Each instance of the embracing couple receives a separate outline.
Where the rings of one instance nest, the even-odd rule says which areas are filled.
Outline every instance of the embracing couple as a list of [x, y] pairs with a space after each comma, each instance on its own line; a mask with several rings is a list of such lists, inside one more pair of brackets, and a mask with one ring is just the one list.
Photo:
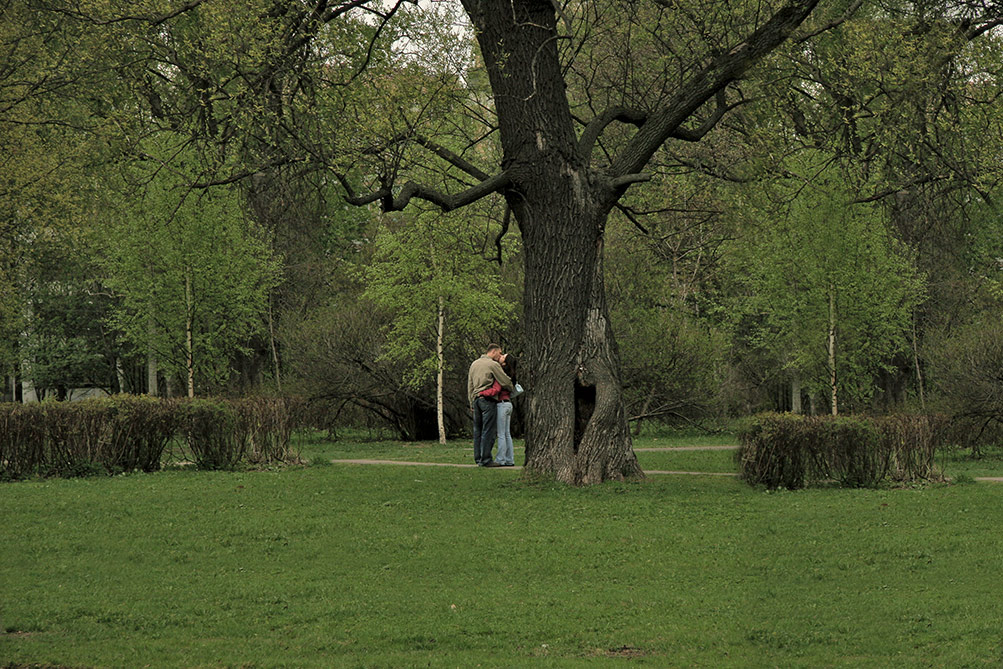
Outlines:
[[[512, 398], [522, 392], [522, 388], [516, 382], [516, 361], [513, 356], [503, 353], [499, 344], [490, 344], [483, 355], [471, 364], [468, 374], [468, 397], [473, 415], [473, 435], [474, 457], [476, 465], [486, 467], [514, 466], [513, 444], [510, 430], [512, 410]], [[498, 448], [496, 459], [492, 459], [492, 449], [497, 436]]]

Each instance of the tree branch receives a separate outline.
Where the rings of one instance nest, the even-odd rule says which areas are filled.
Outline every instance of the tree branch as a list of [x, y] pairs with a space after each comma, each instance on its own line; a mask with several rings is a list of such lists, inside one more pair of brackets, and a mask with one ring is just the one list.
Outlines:
[[206, 0], [191, 0], [172, 12], [157, 16], [145, 15], [126, 15], [102, 20], [88, 15], [80, 11], [57, 8], [52, 8], [52, 10], [97, 26], [104, 26], [128, 21], [145, 22], [153, 26], [158, 26], [203, 4]]
[[912, 180], [907, 183], [899, 184], [891, 188], [876, 193], [869, 196], [861, 196], [851, 201], [852, 204], [863, 204], [878, 201], [890, 196], [907, 191], [913, 187], [946, 180], [945, 177], [930, 175], [926, 175]]
[[413, 198], [423, 199], [436, 205], [446, 212], [468, 205], [488, 195], [504, 190], [511, 183], [508, 173], [503, 171], [462, 192], [450, 195], [438, 191], [412, 181], [406, 183], [395, 198], [389, 185], [366, 195], [357, 195], [344, 175], [336, 174], [337, 178], [345, 189], [347, 194], [345, 198], [348, 203], [357, 206], [364, 206], [379, 201], [382, 210], [386, 212], [403, 210]]
[[793, 40], [796, 43], [801, 44], [822, 33], [837, 27], [851, 18], [862, 5], [864, 0], [855, 0], [847, 9], [842, 16], [834, 20], [815, 30], [805, 34], [794, 37]]
[[999, 26], [1003, 25], [1003, 18], [998, 18], [984, 24], [976, 26], [969, 26], [965, 31], [965, 36], [968, 41], [972, 41], [978, 37], [990, 31]]
[[256, 166], [252, 169], [246, 170], [229, 176], [202, 182], [196, 182], [191, 184], [191, 189], [207, 189], [216, 186], [226, 185], [238, 182], [266, 171], [273, 168], [291, 164], [305, 162], [305, 159], [297, 158], [284, 158], [275, 160]]
[[422, 136], [412, 136], [413, 141], [431, 151], [447, 162], [463, 171], [469, 175], [479, 180], [484, 181], [489, 179], [490, 175], [480, 169], [462, 157], [437, 143]]
[[649, 235], [650, 231], [642, 225], [634, 214], [634, 212], [627, 207], [619, 203], [618, 202], [615, 206], [637, 229], [645, 235]]
[[762, 58], [787, 39], [815, 8], [819, 0], [792, 0], [789, 4], [777, 11], [765, 24], [724, 54], [715, 58], [687, 80], [665, 106], [656, 112], [652, 113], [612, 164], [610, 172], [613, 176], [639, 173], [655, 153], [704, 103], [737, 79]]
[[723, 89], [717, 92], [717, 107], [712, 115], [707, 119], [695, 130], [689, 130], [679, 127], [671, 135], [672, 138], [690, 142], [698, 142], [711, 131], [726, 114], [736, 108], [750, 101], [747, 100], [741, 100], [731, 105], [726, 104], [726, 91]]
[[377, 156], [393, 145], [407, 141], [412, 141], [434, 153], [445, 161], [458, 168], [467, 174], [481, 181], [488, 180], [491, 176], [471, 163], [461, 156], [424, 136], [402, 133], [390, 139], [381, 145], [364, 149], [363, 154]]
[[640, 128], [647, 119], [647, 114], [639, 110], [635, 110], [624, 107], [615, 107], [606, 110], [594, 118], [587, 124], [580, 137], [578, 145], [578, 155], [587, 163], [595, 144], [602, 133], [609, 125], [615, 121], [632, 124]]
[[649, 182], [652, 178], [652, 174], [639, 173], [637, 174], [630, 174], [614, 177], [611, 181], [612, 188], [616, 189], [625, 188], [635, 183]]
[[503, 261], [502, 254], [502, 242], [504, 237], [507, 233], [510, 224], [511, 214], [511, 209], [506, 202], [503, 218], [501, 230], [497, 236], [495, 242], [497, 253], [496, 260], [500, 267]]

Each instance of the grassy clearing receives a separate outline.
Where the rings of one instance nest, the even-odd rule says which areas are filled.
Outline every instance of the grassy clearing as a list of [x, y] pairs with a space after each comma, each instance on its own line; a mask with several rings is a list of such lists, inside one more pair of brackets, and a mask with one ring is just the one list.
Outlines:
[[1003, 476], [1003, 446], [984, 448], [980, 458], [972, 458], [969, 449], [960, 449], [948, 450], [938, 455], [937, 461], [950, 476], [965, 475], [971, 477], [998, 477]]
[[[434, 442], [354, 441], [329, 442], [318, 435], [311, 435], [300, 439], [296, 445], [302, 458], [313, 463], [325, 462], [335, 459], [380, 459], [400, 461], [435, 462], [463, 464], [473, 464], [472, 446], [465, 441], [451, 441], [444, 445]], [[649, 452], [641, 450], [636, 453], [639, 461], [645, 469], [679, 469], [696, 467], [695, 471], [737, 471], [732, 459], [734, 451], [697, 451]], [[635, 439], [635, 447], [640, 449], [676, 447], [733, 445], [736, 441], [731, 435], [700, 438], [673, 439], [662, 437], [644, 437]], [[515, 439], [516, 463], [523, 464], [523, 443], [521, 439]]]
[[997, 531], [1002, 486], [975, 484], [900, 490], [816, 490], [771, 494], [726, 478], [656, 476], [644, 482], [579, 489], [523, 482], [515, 471], [341, 465], [258, 472], [169, 472], [119, 477], [13, 483], [0, 486], [5, 519], [0, 531], [2, 589], [0, 662], [84, 667], [169, 666], [607, 666], [613, 659], [646, 666], [999, 666], [1003, 658], [999, 573], [1003, 573], [1003, 536]]
[[[434, 442], [414, 442], [350, 440], [334, 442], [328, 441], [319, 433], [299, 437], [295, 445], [304, 459], [315, 464], [325, 463], [335, 459], [378, 459], [402, 461], [472, 464], [472, 446], [466, 441], [451, 441], [444, 445]], [[737, 473], [733, 450], [698, 450], [650, 451], [645, 449], [733, 446], [738, 442], [733, 434], [725, 433], [717, 435], [649, 435], [633, 439], [638, 459], [644, 470], [715, 472]], [[937, 465], [950, 477], [1003, 476], [1003, 447], [984, 449], [982, 458], [972, 459], [968, 450], [944, 449], [937, 455]], [[516, 464], [523, 464], [522, 439], [515, 441]]]

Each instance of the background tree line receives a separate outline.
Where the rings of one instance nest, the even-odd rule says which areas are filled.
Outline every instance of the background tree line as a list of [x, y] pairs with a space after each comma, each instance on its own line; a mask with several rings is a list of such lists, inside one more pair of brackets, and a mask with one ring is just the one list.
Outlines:
[[[502, 194], [459, 202], [439, 193], [470, 193], [491, 180], [486, 165], [502, 160], [497, 103], [486, 64], [458, 4], [143, 0], [125, 11], [104, 2], [4, 1], [0, 20], [0, 321], [6, 399], [20, 399], [29, 385], [39, 397], [70, 398], [72, 389], [183, 395], [295, 392], [311, 399], [329, 428], [350, 424], [389, 427], [408, 440], [466, 431], [465, 367], [487, 341], [496, 340], [520, 357], [529, 347], [524, 296], [526, 251], [518, 212]], [[705, 424], [766, 408], [816, 413], [945, 409], [969, 417], [980, 431], [1000, 420], [1000, 316], [1003, 305], [1003, 232], [998, 207], [1002, 149], [1000, 10], [973, 2], [882, 2], [836, 2], [815, 10], [784, 40], [721, 91], [653, 155], [644, 178], [615, 204], [602, 236], [601, 268], [609, 317], [617, 341], [624, 408], [636, 428], [646, 421]], [[611, 3], [566, 2], [553, 14], [570, 115], [586, 134], [589, 119], [616, 108], [620, 115], [595, 131], [592, 161], [612, 163], [641, 120], [684, 87], [695, 68], [784, 8], [759, 4], [623, 0]], [[399, 213], [408, 195], [429, 203]]]

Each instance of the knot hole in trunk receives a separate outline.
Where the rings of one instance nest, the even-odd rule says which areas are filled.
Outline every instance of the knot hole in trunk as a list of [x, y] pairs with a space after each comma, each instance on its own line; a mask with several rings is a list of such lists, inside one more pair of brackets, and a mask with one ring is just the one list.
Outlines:
[[579, 446], [584, 435], [585, 430], [594, 412], [596, 401], [596, 389], [595, 385], [584, 385], [576, 378], [574, 395], [575, 399], [574, 451], [577, 454]]

